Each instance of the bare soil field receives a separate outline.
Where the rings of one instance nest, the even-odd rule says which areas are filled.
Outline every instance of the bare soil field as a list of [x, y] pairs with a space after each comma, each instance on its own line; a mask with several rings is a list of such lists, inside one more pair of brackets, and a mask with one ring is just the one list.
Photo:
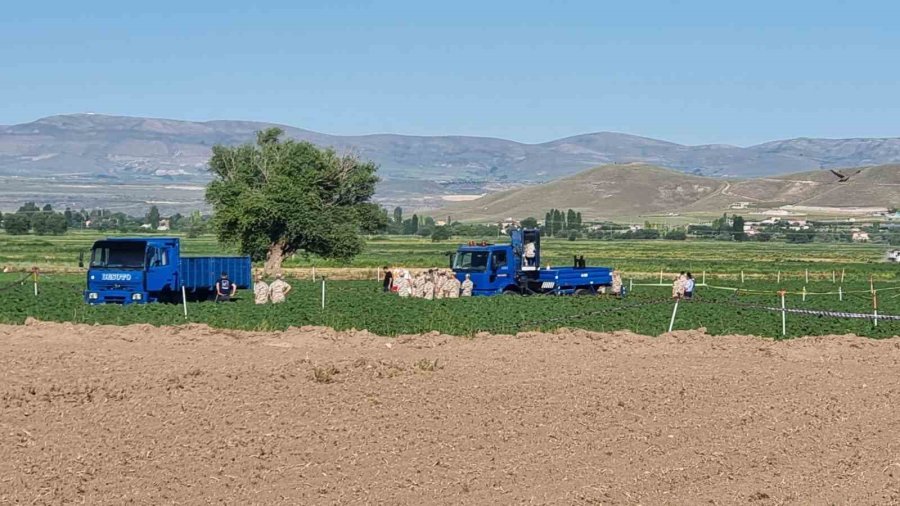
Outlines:
[[900, 340], [877, 341], [851, 336], [812, 337], [780, 342], [740, 336], [710, 337], [701, 331], [679, 332], [652, 338], [626, 333], [600, 334], [570, 330], [468, 339], [434, 334], [385, 338], [366, 333], [304, 328], [273, 334], [217, 330], [197, 325], [163, 328], [142, 325], [121, 327], [30, 322], [24, 326], [0, 326], [0, 504], [349, 504], [900, 504]]

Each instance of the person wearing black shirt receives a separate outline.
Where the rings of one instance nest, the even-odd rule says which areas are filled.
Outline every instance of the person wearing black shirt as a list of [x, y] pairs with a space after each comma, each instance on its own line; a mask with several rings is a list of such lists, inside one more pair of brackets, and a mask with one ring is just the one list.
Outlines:
[[220, 279], [215, 283], [216, 293], [216, 302], [223, 302], [228, 301], [235, 295], [237, 288], [235, 284], [228, 278], [227, 272], [222, 272]]
[[384, 269], [383, 288], [383, 292], [390, 292], [392, 287], [393, 277], [392, 271], [390, 271], [388, 266], [384, 266], [383, 269]]

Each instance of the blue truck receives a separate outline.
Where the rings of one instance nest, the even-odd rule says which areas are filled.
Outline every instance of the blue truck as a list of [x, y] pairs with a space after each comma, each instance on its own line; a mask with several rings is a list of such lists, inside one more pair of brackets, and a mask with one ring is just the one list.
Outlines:
[[252, 265], [249, 257], [181, 257], [180, 239], [171, 237], [117, 237], [96, 241], [92, 246], [84, 300], [90, 304], [118, 303], [123, 304], [158, 302], [180, 302], [182, 298], [182, 287], [189, 298], [204, 300], [214, 295], [216, 282], [224, 271], [240, 290], [252, 287]]
[[463, 281], [468, 273], [474, 285], [473, 295], [521, 294], [588, 295], [597, 294], [612, 284], [612, 269], [607, 267], [585, 267], [583, 257], [575, 258], [572, 267], [541, 267], [540, 229], [515, 229], [510, 232], [511, 242], [504, 244], [470, 243], [459, 247], [451, 259], [451, 266], [457, 279]]

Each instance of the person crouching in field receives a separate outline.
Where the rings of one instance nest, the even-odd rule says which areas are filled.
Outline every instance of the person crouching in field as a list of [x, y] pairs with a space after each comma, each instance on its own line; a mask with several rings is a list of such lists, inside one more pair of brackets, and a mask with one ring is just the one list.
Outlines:
[[282, 274], [277, 274], [275, 280], [269, 285], [270, 297], [273, 304], [283, 303], [285, 301], [287, 294], [291, 292], [292, 288], [291, 285], [284, 281]]
[[264, 304], [268, 303], [269, 299], [270, 288], [268, 284], [264, 281], [262, 275], [257, 274], [254, 282], [254, 294], [255, 304]]
[[229, 280], [227, 272], [222, 272], [219, 280], [215, 283], [216, 295], [215, 302], [228, 302], [236, 294], [237, 286]]

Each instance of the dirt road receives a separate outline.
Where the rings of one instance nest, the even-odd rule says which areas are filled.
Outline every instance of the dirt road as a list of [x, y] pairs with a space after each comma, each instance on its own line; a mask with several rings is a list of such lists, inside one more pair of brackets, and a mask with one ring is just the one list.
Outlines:
[[435, 335], [383, 338], [363, 333], [338, 333], [323, 329], [298, 329], [280, 333], [243, 333], [192, 326], [176, 328], [82, 326], [36, 323], [25, 326], [0, 326], [0, 504], [84, 503], [89, 504], [349, 504], [900, 504], [900, 342], [842, 336], [775, 342], [749, 337], [710, 337], [696, 331], [651, 338], [622, 333], [599, 334], [577, 331], [468, 339]]

